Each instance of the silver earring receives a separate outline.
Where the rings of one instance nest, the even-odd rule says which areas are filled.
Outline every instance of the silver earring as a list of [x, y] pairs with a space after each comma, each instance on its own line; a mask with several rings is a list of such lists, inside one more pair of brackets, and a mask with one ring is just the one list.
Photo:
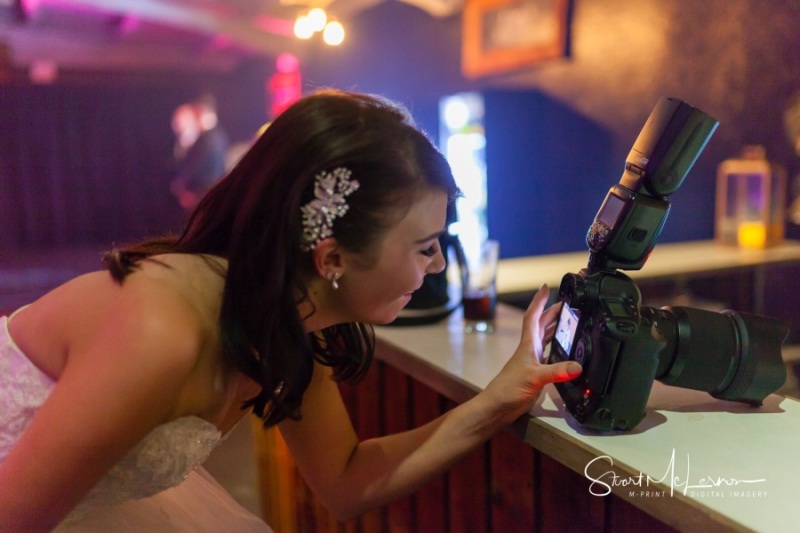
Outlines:
[[338, 279], [339, 279], [341, 275], [339, 273], [335, 272], [329, 272], [327, 276], [328, 281], [330, 281], [331, 285], [331, 287], [335, 290], [339, 289]]

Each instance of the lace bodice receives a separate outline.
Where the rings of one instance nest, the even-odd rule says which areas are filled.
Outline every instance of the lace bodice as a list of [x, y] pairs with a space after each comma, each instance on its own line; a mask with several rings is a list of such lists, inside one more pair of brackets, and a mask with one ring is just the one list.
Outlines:
[[221, 434], [213, 424], [197, 417], [186, 416], [157, 427], [149, 434], [93, 488], [79, 507], [90, 507], [98, 505], [111, 505], [128, 500], [150, 496], [166, 489], [177, 485], [185, 479], [192, 470], [203, 463], [222, 439]]
[[[78, 508], [115, 504], [131, 499], [146, 497], [177, 485], [186, 478], [193, 469], [203, 463], [211, 452], [222, 441], [222, 435], [214, 425], [198, 417], [186, 416], [157, 427], [149, 434], [93, 488]], [[19, 439], [35, 413], [53, 389], [55, 382], [33, 365], [9, 336], [6, 317], [0, 317], [0, 462], [2, 462]]]
[[19, 439], [38, 408], [50, 393], [55, 383], [31, 363], [13, 341], [8, 332], [7, 317], [0, 317], [0, 463]]

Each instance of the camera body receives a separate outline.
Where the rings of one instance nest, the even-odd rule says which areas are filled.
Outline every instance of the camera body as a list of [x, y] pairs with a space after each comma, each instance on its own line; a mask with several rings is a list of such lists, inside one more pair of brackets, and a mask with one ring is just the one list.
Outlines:
[[575, 360], [583, 366], [583, 372], [576, 380], [555, 384], [569, 412], [585, 427], [601, 430], [630, 430], [643, 419], [652, 385], [656, 379], [670, 385], [709, 392], [714, 397], [758, 405], [785, 382], [786, 372], [781, 356], [781, 346], [789, 328], [774, 319], [732, 311], [714, 312], [684, 307], [651, 308], [642, 305], [640, 289], [619, 269], [638, 270], [644, 265], [661, 233], [671, 206], [665, 197], [678, 189], [718, 124], [712, 117], [676, 98], [662, 98], [653, 110], [628, 157], [621, 181], [610, 189], [587, 234], [587, 244], [591, 252], [587, 268], [563, 276], [559, 291], [563, 304], [548, 362]]
[[578, 422], [589, 427], [605, 429], [630, 429], [641, 421], [659, 363], [658, 355], [667, 343], [652, 334], [641, 314], [641, 297], [639, 289], [626, 274], [600, 272], [590, 273], [585, 269], [577, 274], [568, 274], [563, 278], [559, 292], [564, 302], [551, 350], [550, 362], [561, 360], [575, 360], [583, 366], [583, 372], [576, 380], [555, 384], [568, 409]]

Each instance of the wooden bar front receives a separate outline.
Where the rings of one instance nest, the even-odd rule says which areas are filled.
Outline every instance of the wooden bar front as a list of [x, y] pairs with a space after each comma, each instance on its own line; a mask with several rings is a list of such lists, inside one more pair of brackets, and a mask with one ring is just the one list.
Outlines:
[[[445, 475], [433, 481], [413, 495], [347, 523], [338, 522], [325, 511], [297, 473], [278, 432], [274, 430], [262, 430], [255, 420], [266, 519], [278, 533], [301, 532], [431, 532], [559, 532], [576, 530], [603, 532], [612, 526], [624, 530], [675, 531], [615, 495], [605, 498], [591, 496], [587, 479], [524, 442], [519, 436], [509, 432], [500, 433], [459, 463]], [[458, 403], [383, 361], [398, 358], [397, 348], [379, 341], [378, 360], [360, 385], [341, 387], [359, 436], [367, 438], [388, 432], [401, 431], [429, 421]], [[470, 394], [465, 388], [459, 395], [459, 401]], [[276, 452], [281, 457], [277, 462], [272, 457]]]

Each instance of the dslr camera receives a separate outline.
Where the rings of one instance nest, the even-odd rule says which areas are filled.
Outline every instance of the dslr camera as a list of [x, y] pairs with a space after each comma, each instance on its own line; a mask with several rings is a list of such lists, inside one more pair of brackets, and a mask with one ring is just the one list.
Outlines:
[[645, 417], [646, 404], [655, 379], [672, 386], [708, 392], [715, 398], [761, 405], [763, 399], [783, 385], [787, 375], [780, 351], [789, 329], [780, 320], [727, 310], [720, 313], [687, 307], [663, 307], [659, 309], [642, 306], [640, 289], [621, 270], [641, 270], [659, 237], [671, 206], [665, 198], [678, 189], [719, 123], [698, 109], [676, 98], [661, 98], [645, 124], [627, 158], [621, 181], [610, 189], [585, 237], [591, 254], [586, 268], [563, 276], [559, 291], [563, 304], [548, 362], [575, 360], [583, 366], [581, 377], [555, 385], [569, 412], [583, 426], [598, 430], [631, 430]]

